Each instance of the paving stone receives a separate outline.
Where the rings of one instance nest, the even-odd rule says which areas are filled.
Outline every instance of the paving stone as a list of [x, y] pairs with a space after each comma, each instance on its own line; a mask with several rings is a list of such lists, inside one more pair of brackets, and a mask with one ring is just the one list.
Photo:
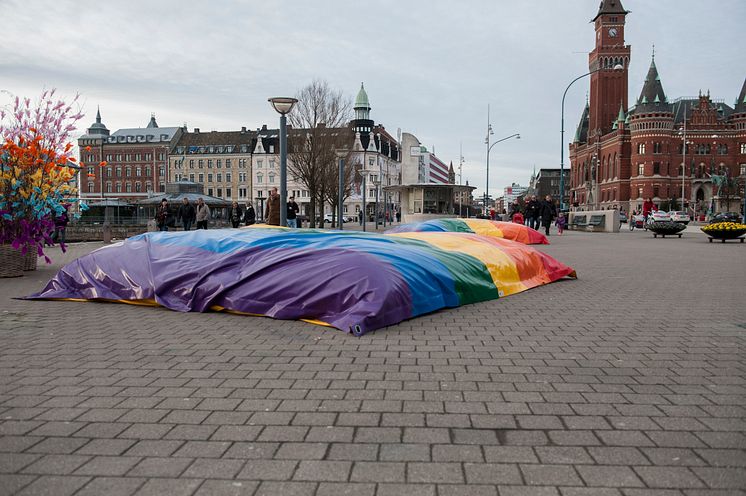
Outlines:
[[370, 461], [374, 461], [378, 459], [378, 455], [379, 445], [375, 444], [349, 443], [333, 443], [330, 447], [326, 458], [330, 460]]
[[290, 460], [262, 460], [259, 459], [247, 461], [243, 469], [237, 477], [241, 479], [260, 480], [289, 480], [296, 468], [298, 462]]
[[387, 444], [389, 443], [380, 445], [380, 452], [379, 456], [381, 461], [431, 461], [430, 445], [424, 444], [411, 444], [407, 443]]
[[92, 480], [76, 493], [76, 496], [98, 496], [102, 495], [111, 496], [129, 496], [135, 493], [147, 480], [141, 478], [119, 477], [97, 477]]
[[371, 482], [388, 483], [405, 482], [405, 463], [383, 462], [378, 462], [356, 461], [353, 465], [350, 481], [359, 482]]
[[135, 494], [135, 496], [160, 496], [166, 494], [170, 496], [190, 496], [196, 491], [202, 481], [191, 479], [175, 479], [164, 478], [160, 479], [149, 479]]
[[242, 460], [226, 459], [200, 458], [195, 460], [184, 472], [182, 476], [187, 478], [204, 479], [233, 479], [243, 467], [245, 462]]
[[407, 471], [407, 481], [417, 483], [464, 483], [464, 476], [460, 463], [429, 463], [413, 462], [408, 464]]
[[306, 460], [301, 461], [293, 477], [294, 480], [305, 481], [313, 481], [340, 482], [347, 481], [348, 479], [352, 462], [346, 461], [332, 461]]
[[374, 496], [376, 489], [376, 485], [371, 483], [348, 483], [326, 482], [319, 483], [319, 485], [315, 496]]
[[383, 483], [378, 484], [376, 496], [435, 496], [436, 492], [436, 486], [433, 484], [400, 484]]
[[516, 465], [512, 464], [476, 463], [464, 463], [464, 469], [466, 476], [466, 482], [469, 484], [522, 484], [521, 474]]
[[253, 481], [212, 480], [205, 480], [199, 487], [194, 496], [252, 496], [260, 483]]
[[35, 462], [28, 464], [29, 459], [33, 460], [35, 458], [23, 458], [23, 455], [17, 455], [18, 459], [13, 461], [15, 466], [9, 465], [7, 459], [4, 463], [0, 456], [0, 473], [7, 472], [22, 472], [28, 474], [59, 475], [71, 474], [79, 467], [90, 460], [91, 456], [61, 455], [48, 455], [38, 458]]
[[525, 482], [530, 485], [547, 485], [558, 486], [562, 485], [573, 486], [582, 485], [582, 482], [575, 471], [572, 466], [556, 465], [536, 465], [520, 464], [521, 470], [524, 476]]
[[276, 496], [280, 495], [285, 496], [313, 496], [316, 491], [317, 483], [305, 482], [273, 482], [265, 481], [260, 484], [254, 496]]
[[644, 485], [631, 469], [625, 466], [579, 466], [575, 467], [587, 486], [614, 487], [643, 487]]
[[17, 494], [20, 496], [45, 495], [64, 496], [71, 495], [86, 484], [90, 479], [89, 477], [75, 476], [70, 475], [62, 476], [46, 475], [38, 478], [26, 486]]
[[697, 478], [695, 474], [688, 469], [683, 467], [635, 467], [634, 469], [648, 487], [659, 488], [695, 488], [704, 487], [704, 484]]
[[191, 464], [193, 460], [188, 458], [168, 458], [150, 457], [143, 459], [127, 473], [128, 476], [141, 477], [177, 477]]

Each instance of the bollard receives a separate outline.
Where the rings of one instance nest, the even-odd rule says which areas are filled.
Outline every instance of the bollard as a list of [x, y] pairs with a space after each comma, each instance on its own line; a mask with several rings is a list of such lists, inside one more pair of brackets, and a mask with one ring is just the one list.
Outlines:
[[103, 225], [103, 243], [106, 244], [110, 244], [111, 242], [112, 236], [112, 232], [111, 225], [107, 222], [106, 221]]

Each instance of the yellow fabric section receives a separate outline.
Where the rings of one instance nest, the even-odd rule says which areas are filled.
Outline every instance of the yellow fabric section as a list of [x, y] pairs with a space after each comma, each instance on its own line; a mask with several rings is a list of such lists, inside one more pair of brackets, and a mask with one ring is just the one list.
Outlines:
[[445, 232], [408, 232], [391, 234], [391, 236], [396, 236], [424, 241], [442, 250], [467, 254], [479, 260], [486, 266], [501, 297], [525, 291], [529, 288], [522, 282], [520, 275], [514, 262], [510, 257], [487, 242], [481, 242], [465, 239], [462, 235]]
[[486, 222], [480, 219], [462, 219], [467, 225], [475, 234], [500, 238], [504, 237], [503, 231], [492, 223], [490, 222]]

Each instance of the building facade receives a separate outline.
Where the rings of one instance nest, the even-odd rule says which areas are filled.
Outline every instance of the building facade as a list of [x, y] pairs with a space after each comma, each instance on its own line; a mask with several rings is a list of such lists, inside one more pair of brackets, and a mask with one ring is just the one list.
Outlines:
[[237, 201], [243, 205], [251, 199], [251, 171], [252, 147], [256, 136], [244, 127], [239, 131], [220, 132], [216, 131], [202, 132], [197, 127], [191, 133], [184, 129], [179, 138], [170, 149], [168, 182], [178, 182], [184, 180], [203, 185], [205, 194], [229, 201]]
[[661, 208], [681, 207], [682, 200], [697, 216], [737, 207], [742, 198], [733, 180], [741, 175], [746, 180], [746, 80], [733, 108], [723, 100], [711, 98], [709, 92], [694, 98], [684, 97], [670, 101], [667, 97], [653, 56], [642, 90], [634, 106], [628, 106], [627, 95], [630, 46], [625, 44], [624, 33], [627, 13], [620, 0], [603, 0], [593, 21], [596, 33], [596, 45], [589, 55], [590, 85], [590, 100], [583, 111], [569, 154], [571, 163], [571, 201], [574, 208], [585, 210], [620, 208], [625, 210], [640, 209], [645, 198], [651, 198]]
[[96, 122], [78, 140], [80, 160], [83, 164], [79, 181], [81, 199], [93, 204], [109, 198], [133, 202], [165, 190], [169, 151], [172, 145], [180, 138], [182, 129], [175, 127], [158, 127], [154, 114], [145, 128], [120, 129], [112, 134], [101, 121], [100, 112], [97, 112]]
[[[540, 198], [544, 198], [549, 194], [554, 200], [559, 200], [560, 194], [560, 179], [562, 170], [558, 168], [556, 169], [541, 169], [532, 176], [528, 190], [526, 194], [535, 195]], [[570, 169], [564, 169], [565, 184], [570, 184]], [[569, 197], [566, 190], [564, 205], [567, 205]]]

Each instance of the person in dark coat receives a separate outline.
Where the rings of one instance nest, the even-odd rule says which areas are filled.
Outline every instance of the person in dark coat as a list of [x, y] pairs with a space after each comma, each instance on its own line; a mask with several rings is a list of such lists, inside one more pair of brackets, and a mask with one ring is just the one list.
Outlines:
[[237, 202], [233, 201], [231, 206], [228, 212], [228, 218], [230, 221], [233, 228], [238, 228], [243, 218], [243, 210]]
[[64, 204], [64, 211], [60, 214], [55, 216], [54, 221], [55, 228], [52, 234], [52, 241], [56, 243], [58, 242], [64, 245], [65, 239], [66, 227], [69, 221], [68, 211], [69, 207], [69, 204]]
[[189, 231], [196, 218], [196, 213], [194, 207], [187, 198], [183, 198], [182, 203], [179, 207], [177, 214], [177, 220], [181, 222], [185, 231]]
[[157, 225], [160, 231], [168, 231], [169, 224], [173, 223], [172, 215], [170, 207], [166, 198], [163, 198], [157, 210], [156, 217]]
[[528, 200], [525, 205], [525, 211], [526, 225], [534, 229], [539, 229], [540, 203], [535, 195], [532, 195]]
[[557, 217], [557, 210], [551, 196], [547, 195], [543, 201], [541, 202], [540, 213], [541, 222], [545, 229], [545, 233], [548, 237], [551, 224], [553, 219]]
[[265, 211], [265, 217], [267, 225], [280, 225], [280, 197], [275, 186], [271, 191], [269, 198], [267, 199], [267, 203]]
[[246, 206], [244, 217], [244, 221], [246, 226], [253, 225], [256, 221], [256, 213], [252, 204], [249, 202]]

